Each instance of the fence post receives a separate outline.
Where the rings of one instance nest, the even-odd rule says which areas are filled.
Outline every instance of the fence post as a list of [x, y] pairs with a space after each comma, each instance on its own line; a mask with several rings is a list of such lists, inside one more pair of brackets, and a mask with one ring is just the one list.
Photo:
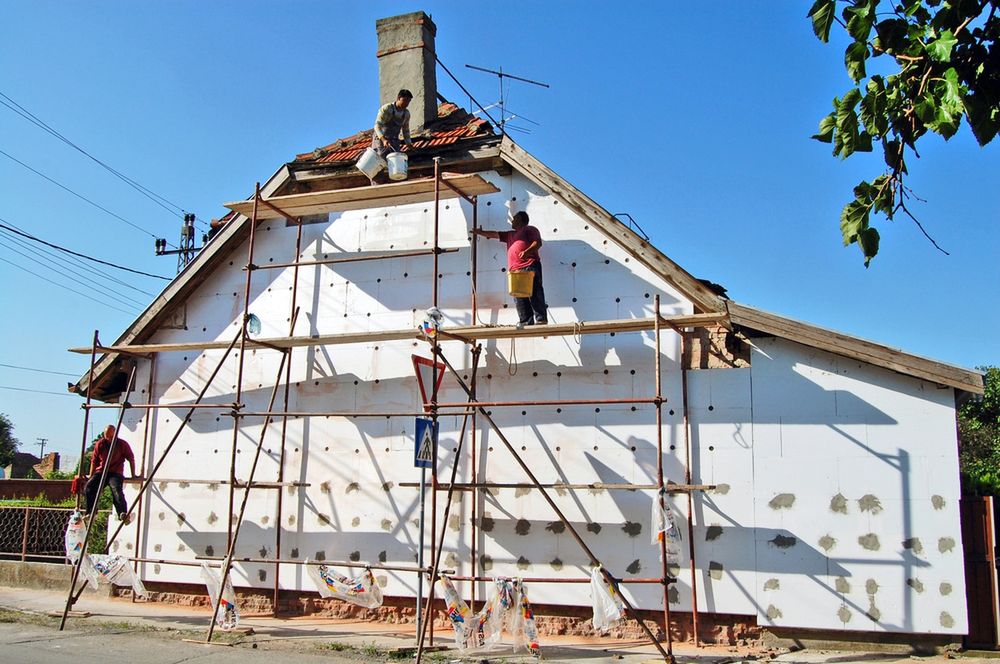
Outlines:
[[26, 556], [28, 540], [29, 521], [31, 508], [26, 506], [24, 509], [24, 521], [22, 541], [22, 554], [21, 558], [22, 562], [26, 562]]

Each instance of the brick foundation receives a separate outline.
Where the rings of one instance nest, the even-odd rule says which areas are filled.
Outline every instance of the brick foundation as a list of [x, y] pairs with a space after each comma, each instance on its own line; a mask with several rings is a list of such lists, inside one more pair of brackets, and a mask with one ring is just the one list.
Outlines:
[[[279, 606], [280, 614], [287, 617], [311, 615], [340, 619], [361, 620], [391, 624], [414, 624], [416, 616], [413, 598], [386, 597], [383, 606], [370, 610], [342, 601], [321, 598], [314, 592], [282, 591]], [[699, 614], [698, 619], [701, 642], [730, 646], [752, 644], [760, 641], [763, 633], [754, 616], [719, 614]], [[590, 607], [535, 604], [533, 607], [540, 636], [563, 635], [596, 636], [590, 622], [592, 614]], [[150, 594], [149, 601], [211, 609], [204, 586], [192, 584], [163, 583], [146, 581], [145, 585]], [[241, 614], [272, 614], [273, 593], [265, 590], [238, 588], [237, 595]], [[672, 637], [676, 641], [693, 641], [691, 613], [671, 612]], [[647, 637], [634, 620], [624, 620], [605, 636], [627, 640], [641, 640]], [[658, 611], [639, 611], [640, 615], [652, 633], [662, 640], [664, 636], [662, 628], [663, 613]], [[451, 626], [444, 612], [444, 604], [439, 601], [435, 604], [434, 629], [443, 633], [451, 633]], [[132, 590], [125, 588], [115, 588], [116, 595], [129, 596]]]

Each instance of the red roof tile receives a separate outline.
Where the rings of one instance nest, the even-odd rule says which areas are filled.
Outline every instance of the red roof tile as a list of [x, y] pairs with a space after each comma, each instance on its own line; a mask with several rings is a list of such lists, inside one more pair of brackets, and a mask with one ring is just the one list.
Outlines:
[[[493, 129], [489, 122], [468, 113], [451, 102], [440, 105], [438, 109], [438, 119], [429, 125], [417, 136], [413, 140], [413, 151], [453, 144], [464, 138], [492, 135]], [[310, 152], [297, 155], [295, 162], [310, 162], [314, 164], [328, 164], [356, 161], [367, 147], [371, 145], [373, 130], [368, 129]]]

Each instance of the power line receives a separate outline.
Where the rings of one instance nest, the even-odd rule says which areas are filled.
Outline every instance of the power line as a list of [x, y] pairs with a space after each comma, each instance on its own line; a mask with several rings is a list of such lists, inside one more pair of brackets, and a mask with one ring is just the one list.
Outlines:
[[99, 259], [50, 243], [30, 234], [24, 232], [14, 227], [8, 226], [9, 222], [0, 217], [0, 227], [34, 241], [75, 256], [121, 270], [149, 277], [170, 281], [170, 278], [133, 269]]
[[[60, 273], [82, 283], [85, 282], [101, 289], [107, 288], [104, 283], [94, 281], [93, 278], [83, 273], [88, 272], [100, 279], [104, 279], [111, 283], [110, 289], [126, 288], [151, 297], [153, 295], [123, 281], [102, 272], [98, 269], [77, 259], [59, 254], [43, 247], [39, 248], [17, 237], [11, 236], [5, 231], [0, 228], [0, 239], [14, 242], [19, 247], [31, 252], [33, 256], [25, 256], [34, 262], [39, 262], [32, 257], [36, 255], [46, 261], [57, 261], [71, 270], [72, 274]], [[19, 253], [16, 248], [0, 240], [0, 245]], [[59, 271], [54, 267], [46, 262], [43, 265], [54, 271]], [[133, 298], [129, 298], [138, 305], [143, 304]], [[117, 290], [110, 295], [119, 296]]]
[[0, 367], [3, 367], [35, 372], [75, 377], [79, 377], [79, 374], [47, 370], [16, 365], [0, 363]]
[[[43, 247], [39, 248], [18, 237], [12, 236], [0, 227], [0, 238], [14, 242], [20, 247], [47, 260], [58, 261], [72, 270], [81, 272], [68, 275], [72, 279], [93, 284], [103, 288], [104, 284], [93, 281], [93, 278], [83, 274], [83, 272], [88, 272], [100, 279], [104, 279], [113, 284], [112, 288], [123, 287], [150, 297], [155, 295], [107, 274], [95, 267], [85, 263], [79, 259], [62, 255]], [[13, 247], [0, 241], [0, 245], [16, 251]], [[137, 304], [144, 304], [131, 298]], [[55, 270], [52, 266], [45, 264], [49, 268]], [[111, 295], [118, 296], [117, 291]]]
[[[120, 172], [91, 154], [73, 142], [5, 94], [0, 91], [0, 97], [8, 101], [0, 101], [0, 103], [20, 116], [80, 152], [170, 213], [183, 215], [186, 210]], [[170, 209], [168, 205], [174, 208], [179, 212]], [[205, 224], [201, 222], [203, 226], [207, 228]]]
[[127, 315], [135, 315], [135, 311], [129, 311], [116, 307], [101, 300], [99, 300], [85, 293], [51, 280], [28, 269], [4, 258], [0, 257], [0, 261], [5, 262], [56, 286], [75, 293], [104, 306], [118, 311]]
[[[76, 274], [69, 273], [35, 257], [24, 253], [0, 240], [0, 246], [4, 247], [25, 258], [62, 276], [84, 283], [102, 294], [119, 298], [122, 304], [131, 305], [138, 307], [142, 307], [143, 303], [133, 298], [114, 291], [107, 286], [94, 281], [93, 279]], [[32, 247], [28, 250], [34, 250]]]
[[0, 385], [0, 389], [5, 389], [15, 391], [35, 393], [48, 394], [58, 395], [63, 396], [75, 396], [67, 392], [58, 392], [39, 390], [24, 388], [10, 386]]
[[153, 233], [126, 219], [78, 193], [72, 190], [46, 175], [35, 169], [4, 151], [0, 149], [0, 154], [8, 158], [59, 187], [119, 220], [136, 229], [154, 238], [158, 238]]

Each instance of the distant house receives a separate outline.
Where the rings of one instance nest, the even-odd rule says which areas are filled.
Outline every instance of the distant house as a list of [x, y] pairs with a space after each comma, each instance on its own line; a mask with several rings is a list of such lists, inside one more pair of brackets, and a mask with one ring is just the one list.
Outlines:
[[[697, 607], [703, 623], [743, 620], [769, 626], [859, 632], [964, 635], [966, 623], [955, 402], [983, 390], [980, 374], [735, 303], [692, 275], [488, 123], [448, 102], [437, 103], [433, 21], [419, 12], [378, 22], [382, 102], [403, 86], [413, 90], [414, 149], [406, 183], [373, 186], [353, 165], [372, 137], [369, 129], [301, 155], [283, 166], [260, 188], [263, 201], [303, 219], [301, 225], [259, 201], [250, 260], [252, 200], [237, 203], [214, 239], [117, 340], [114, 347], [151, 356], [109, 352], [100, 359], [92, 386], [83, 377], [77, 391], [101, 400], [166, 405], [126, 410], [123, 431], [148, 473], [163, 458], [141, 515], [123, 541], [139, 543], [136, 555], [185, 561], [224, 554], [242, 495], [231, 482], [247, 480], [268, 407], [293, 414], [268, 425], [255, 481], [269, 483], [253, 490], [237, 544], [236, 586], [312, 590], [301, 566], [282, 566], [276, 585], [274, 558], [413, 565], [418, 552], [420, 471], [414, 468], [414, 417], [426, 405], [414, 377], [413, 355], [431, 356], [417, 330], [435, 299], [445, 318], [440, 347], [462, 379], [447, 373], [437, 403], [461, 404], [473, 379], [496, 428], [481, 414], [463, 441], [450, 520], [443, 522], [444, 493], [424, 523], [444, 530], [444, 566], [460, 576], [533, 578], [531, 599], [548, 606], [589, 606], [588, 585], [550, 582], [588, 577], [591, 561], [572, 536], [574, 530], [611, 574], [632, 580], [662, 577], [659, 547], [651, 544], [651, 510], [659, 481], [690, 487], [668, 497], [684, 535], [682, 559], [669, 566], [668, 606], [683, 616]], [[515, 210], [526, 210], [540, 232], [551, 335], [512, 328], [517, 318], [506, 285], [506, 250], [500, 242], [469, 239], [472, 225], [502, 230]], [[438, 482], [448, 484], [463, 426], [458, 404], [439, 418]], [[141, 564], [145, 581], [200, 583], [197, 567]], [[641, 609], [663, 610], [664, 584], [625, 583], [625, 594]], [[375, 569], [386, 596], [414, 597], [414, 573]], [[475, 207], [444, 187], [435, 226], [433, 159], [460, 190], [478, 192]], [[227, 354], [243, 323], [245, 298], [263, 330]], [[524, 462], [567, 517], [569, 529], [530, 481], [518, 459]], [[218, 409], [198, 409], [179, 427], [201, 390]], [[477, 369], [469, 352], [475, 342], [484, 346]], [[135, 388], [125, 393], [131, 368], [136, 367]]]

